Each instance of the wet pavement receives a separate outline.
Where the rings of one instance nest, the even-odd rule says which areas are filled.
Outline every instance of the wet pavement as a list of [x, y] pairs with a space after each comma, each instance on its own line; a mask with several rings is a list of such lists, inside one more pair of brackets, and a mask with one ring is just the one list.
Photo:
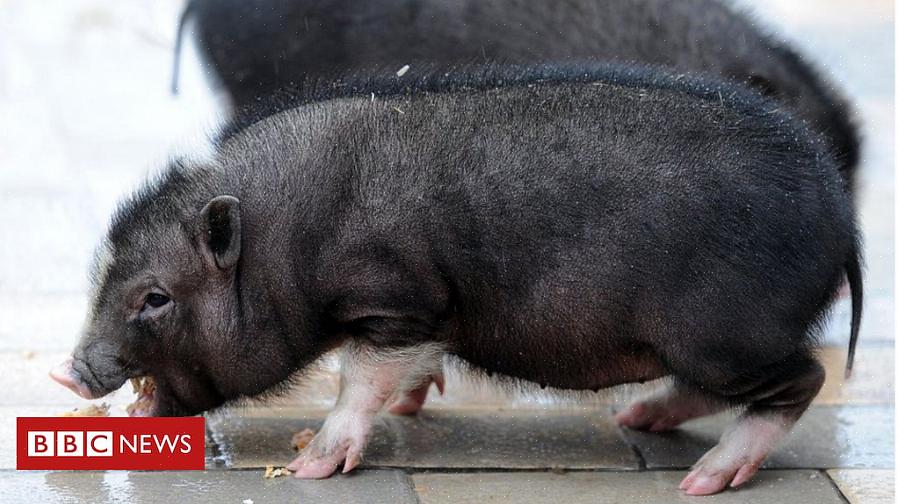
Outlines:
[[[449, 371], [446, 396], [433, 394], [424, 412], [413, 418], [382, 417], [361, 471], [323, 481], [263, 480], [264, 465], [285, 465], [294, 455], [289, 445], [292, 433], [306, 427], [317, 428], [334, 400], [338, 384], [332, 359], [289, 395], [268, 403], [235, 408], [208, 417], [207, 470], [198, 472], [15, 472], [14, 435], [15, 416], [48, 416], [85, 405], [67, 390], [50, 382], [45, 373], [72, 348], [85, 315], [88, 264], [116, 200], [172, 152], [201, 148], [220, 108], [189, 48], [182, 66], [181, 96], [168, 95], [172, 42], [181, 0], [118, 2], [98, 0], [0, 0], [0, 236], [11, 237], [0, 243], [0, 421], [0, 502], [155, 502], [177, 500], [195, 502], [560, 502], [700, 502], [894, 503], [894, 90], [893, 7], [887, 0], [739, 1], [755, 9], [757, 18], [803, 49], [855, 103], [864, 138], [860, 201], [866, 260], [866, 309], [853, 378], [843, 380], [848, 330], [848, 303], [840, 300], [824, 331], [821, 358], [827, 369], [827, 382], [808, 413], [749, 486], [709, 498], [687, 498], [675, 489], [686, 468], [714, 443], [729, 417], [725, 414], [691, 422], [663, 436], [620, 429], [612, 423], [611, 413], [652, 384], [603, 393], [560, 397], [549, 390], [506, 388]], [[124, 389], [104, 399], [118, 416], [134, 396]]]

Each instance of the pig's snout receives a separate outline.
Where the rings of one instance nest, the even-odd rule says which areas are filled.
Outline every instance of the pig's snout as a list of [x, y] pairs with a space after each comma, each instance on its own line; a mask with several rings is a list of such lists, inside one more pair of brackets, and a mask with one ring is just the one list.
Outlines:
[[52, 379], [68, 388], [80, 396], [86, 399], [92, 399], [96, 398], [82, 378], [80, 374], [73, 368], [74, 359], [70, 358], [52, 368], [49, 374]]

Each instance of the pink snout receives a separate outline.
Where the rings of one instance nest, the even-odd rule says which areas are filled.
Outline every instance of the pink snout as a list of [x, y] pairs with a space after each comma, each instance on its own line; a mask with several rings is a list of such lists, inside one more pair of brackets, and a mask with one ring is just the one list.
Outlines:
[[51, 369], [49, 374], [52, 379], [68, 388], [83, 398], [88, 399], [95, 399], [88, 386], [82, 381], [78, 372], [73, 369], [73, 359], [70, 358]]

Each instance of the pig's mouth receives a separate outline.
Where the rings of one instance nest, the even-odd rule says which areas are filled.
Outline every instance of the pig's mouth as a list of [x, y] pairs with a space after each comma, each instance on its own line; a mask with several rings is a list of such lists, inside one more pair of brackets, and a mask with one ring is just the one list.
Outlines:
[[[127, 414], [134, 417], [189, 416], [217, 407], [225, 401], [211, 384], [210, 380], [189, 381], [180, 388], [182, 395], [176, 392], [180, 389], [168, 379], [162, 379], [158, 376], [145, 375], [135, 370], [131, 376], [136, 376], [130, 380], [137, 399], [126, 407]], [[85, 399], [97, 399], [121, 387], [129, 379], [125, 376], [115, 378], [115, 383], [110, 379], [105, 383], [84, 363], [71, 358], [52, 369], [50, 375], [54, 380], [67, 387]], [[185, 389], [190, 393], [185, 396], [183, 393]]]
[[130, 382], [137, 397], [135, 401], [126, 407], [127, 414], [132, 417], [154, 417], [187, 416], [199, 413], [202, 409], [191, 409], [180, 397], [175, 394], [168, 381], [160, 378], [146, 375], [131, 379]]

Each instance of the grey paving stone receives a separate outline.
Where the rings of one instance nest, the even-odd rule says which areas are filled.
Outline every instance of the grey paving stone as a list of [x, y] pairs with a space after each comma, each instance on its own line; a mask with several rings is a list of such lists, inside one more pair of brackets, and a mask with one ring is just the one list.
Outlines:
[[[779, 468], [894, 468], [894, 406], [883, 406], [813, 406], [802, 418], [791, 434], [769, 457], [764, 467]], [[697, 461], [706, 451], [715, 445], [724, 428], [733, 419], [732, 415], [723, 414], [688, 422], [675, 431], [656, 434], [623, 429], [625, 437], [634, 444], [644, 458], [648, 468], [687, 468]]]
[[893, 470], [845, 469], [827, 470], [828, 474], [851, 504], [891, 504], [895, 502], [895, 474]]
[[[383, 416], [372, 436], [363, 465], [367, 467], [458, 468], [510, 468], [637, 469], [638, 465], [636, 458], [606, 414], [593, 414], [517, 410], [513, 411], [455, 411], [442, 410], [422, 412], [416, 417]], [[325, 413], [298, 410], [293, 418], [270, 418], [227, 416], [210, 418], [208, 426], [227, 464], [233, 467], [260, 467], [270, 464], [283, 464], [296, 457], [290, 446], [291, 433], [307, 428], [318, 429]]]
[[416, 490], [422, 504], [480, 504], [484, 502], [495, 503], [565, 503], [618, 504], [622, 503], [667, 504], [672, 502], [830, 504], [842, 503], [839, 493], [825, 475], [817, 471], [799, 470], [795, 471], [762, 471], [745, 487], [708, 497], [688, 497], [676, 488], [686, 472], [659, 471], [637, 472], [580, 472], [560, 474], [520, 472], [510, 473], [446, 474], [426, 473], [412, 475]]
[[119, 471], [97, 472], [26, 472], [0, 471], [0, 488], [4, 489], [2, 501], [12, 503], [141, 503], [180, 502], [221, 504], [226, 503], [240, 504], [249, 498], [255, 504], [294, 502], [305, 503], [359, 502], [374, 503], [417, 503], [408, 476], [399, 471], [380, 470], [376, 471], [358, 471], [350, 475], [339, 475], [326, 480], [304, 481], [289, 477], [264, 480], [261, 471], [161, 472], [135, 472]]

